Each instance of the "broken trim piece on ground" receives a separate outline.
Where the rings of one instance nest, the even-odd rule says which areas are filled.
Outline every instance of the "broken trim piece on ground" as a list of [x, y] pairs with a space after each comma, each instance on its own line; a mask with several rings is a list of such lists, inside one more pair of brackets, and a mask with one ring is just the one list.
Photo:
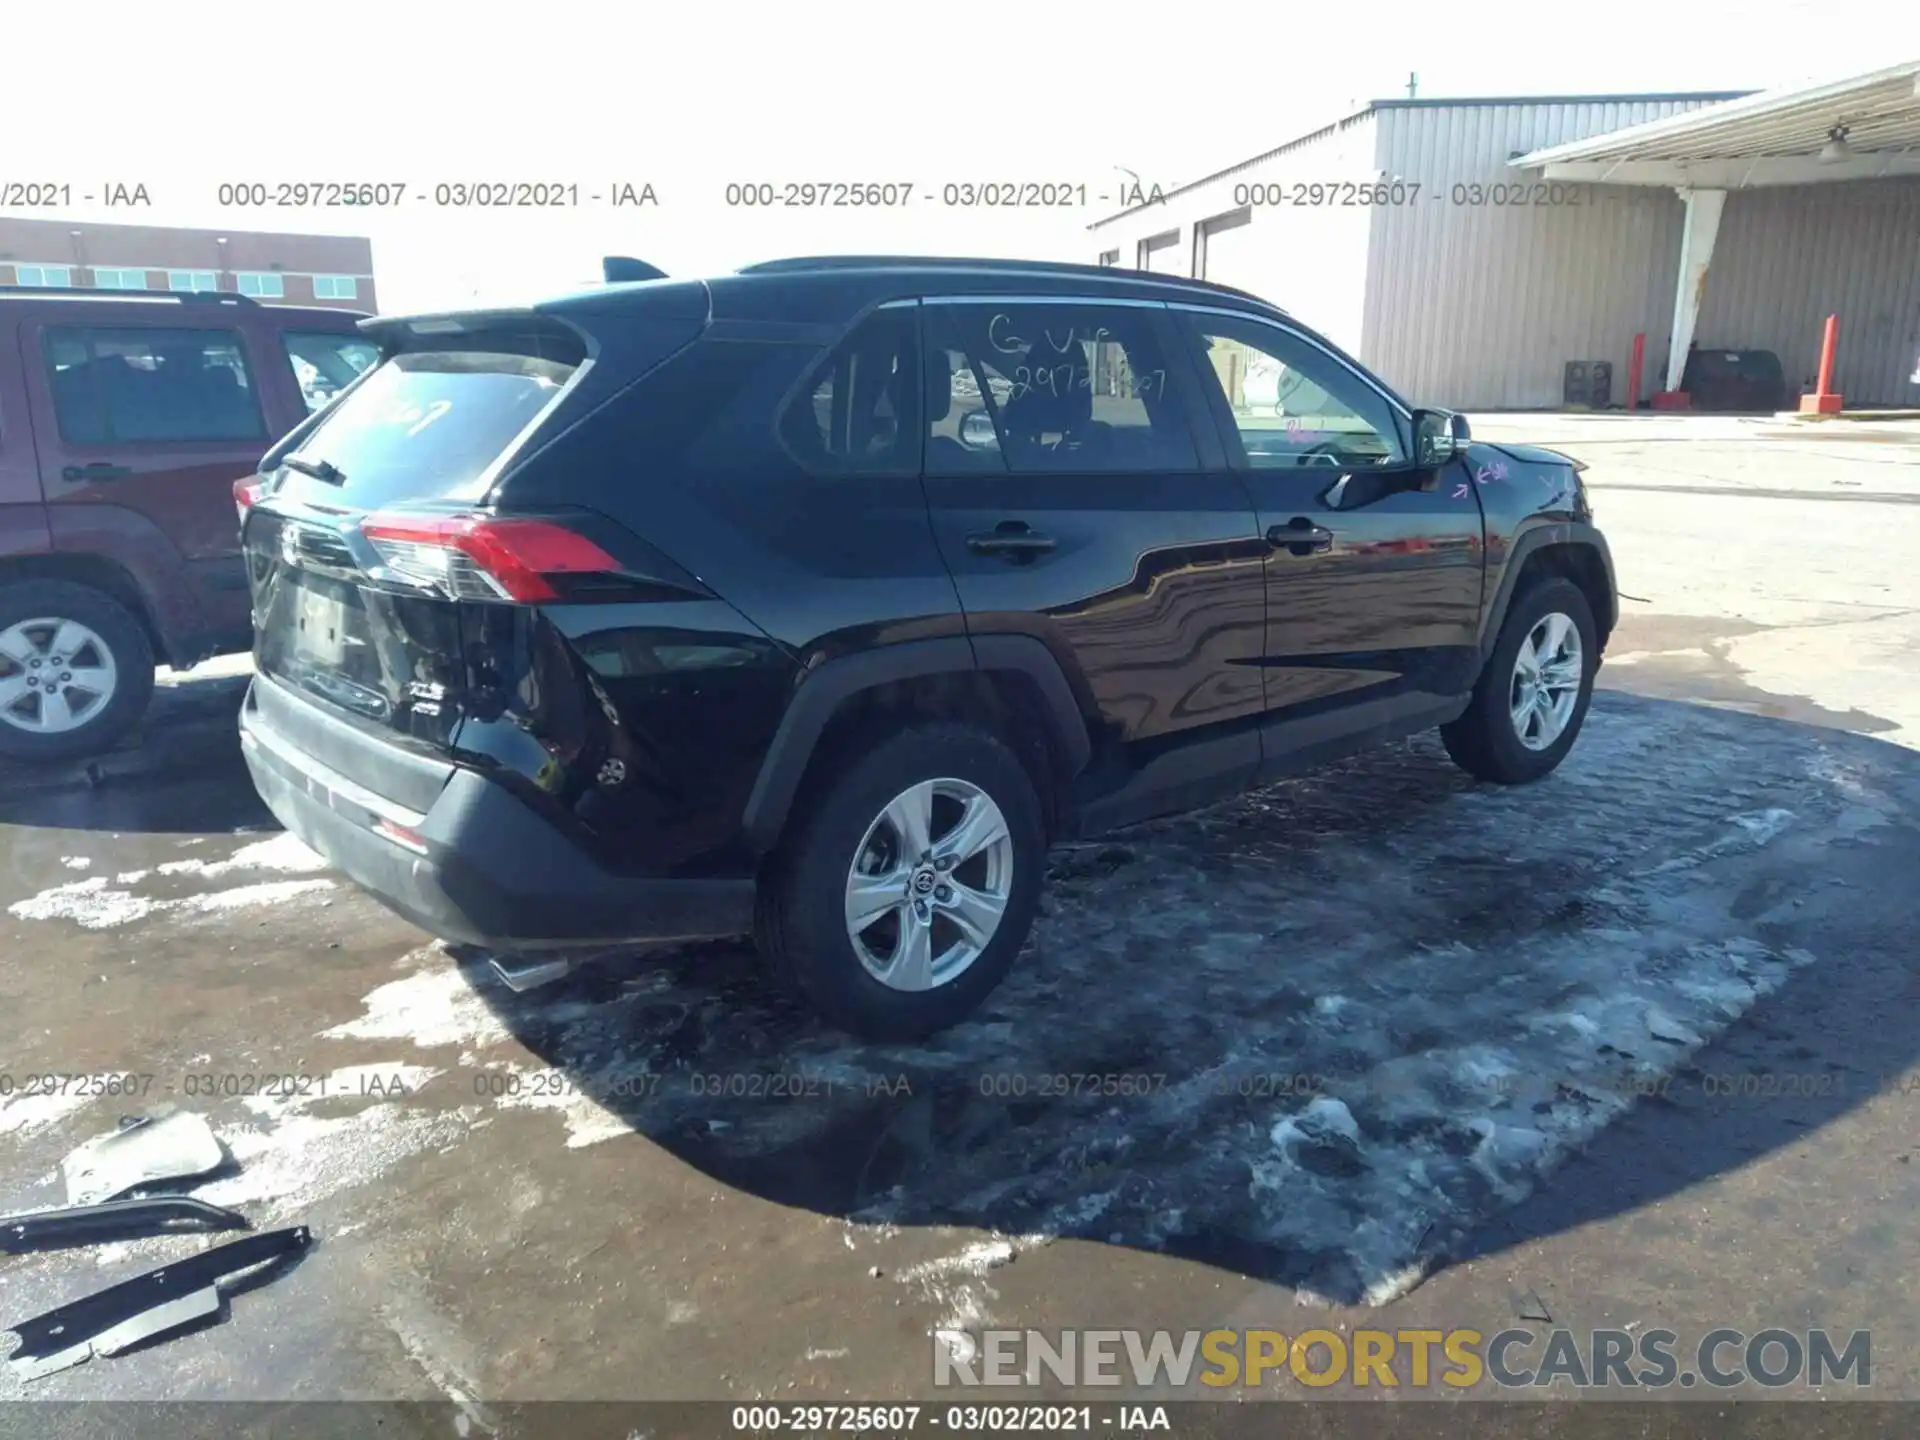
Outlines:
[[0, 1218], [0, 1253], [19, 1254], [76, 1244], [123, 1241], [181, 1232], [186, 1229], [251, 1230], [251, 1223], [239, 1213], [190, 1196], [160, 1195], [16, 1214]]
[[220, 1283], [246, 1271], [291, 1260], [309, 1249], [313, 1237], [308, 1227], [300, 1226], [249, 1236], [131, 1279], [9, 1327], [22, 1341], [8, 1362], [16, 1378], [28, 1382], [96, 1358], [116, 1355], [146, 1341], [220, 1314], [222, 1305]]
[[223, 1166], [228, 1156], [205, 1117], [195, 1112], [179, 1112], [162, 1117], [135, 1116], [122, 1119], [119, 1129], [86, 1142], [61, 1162], [70, 1204], [80, 1206], [110, 1200], [144, 1186], [207, 1175]]

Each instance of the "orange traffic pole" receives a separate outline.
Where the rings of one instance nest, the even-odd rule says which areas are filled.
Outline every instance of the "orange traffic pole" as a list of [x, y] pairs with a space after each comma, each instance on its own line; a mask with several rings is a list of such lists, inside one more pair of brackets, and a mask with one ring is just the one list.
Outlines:
[[1842, 396], [1832, 391], [1833, 369], [1837, 344], [1838, 314], [1830, 314], [1825, 320], [1818, 373], [1817, 387], [1814, 393], [1801, 395], [1799, 413], [1828, 415], [1841, 413], [1843, 406]]
[[1837, 314], [1830, 314], [1825, 320], [1818, 375], [1817, 393], [1824, 396], [1831, 393], [1832, 374], [1837, 338], [1838, 319]]
[[1638, 408], [1643, 375], [1646, 335], [1641, 331], [1633, 337], [1629, 365], [1626, 409], [1631, 412]]

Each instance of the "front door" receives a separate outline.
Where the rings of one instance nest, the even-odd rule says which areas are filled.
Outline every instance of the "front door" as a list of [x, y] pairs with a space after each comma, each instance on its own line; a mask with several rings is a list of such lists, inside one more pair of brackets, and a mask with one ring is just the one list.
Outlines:
[[258, 372], [237, 328], [170, 326], [24, 326], [21, 335], [23, 368], [36, 416], [35, 442], [56, 536], [60, 534], [59, 506], [83, 504], [118, 509], [142, 517], [180, 555], [210, 629], [245, 632], [248, 607], [232, 487], [235, 480], [253, 471], [272, 437], [262, 406]]
[[1252, 755], [1264, 701], [1259, 663], [1264, 628], [1262, 576], [1266, 548], [1242, 479], [1226, 469], [1198, 385], [1162, 305], [1033, 298], [931, 301], [923, 305], [928, 403], [925, 482], [932, 521], [972, 634], [1023, 632], [1038, 635], [1083, 675], [1109, 736], [1142, 762], [1182, 741], [1241, 730]]
[[1456, 696], [1471, 688], [1477, 667], [1483, 560], [1482, 523], [1478, 491], [1463, 461], [1424, 474], [1406, 469], [1409, 428], [1393, 400], [1306, 335], [1253, 316], [1177, 307], [1171, 312], [1186, 330], [1236, 470], [1249, 486], [1269, 548], [1265, 567], [1267, 610], [1264, 648], [1267, 705], [1277, 721], [1374, 701], [1415, 710], [1429, 697]]

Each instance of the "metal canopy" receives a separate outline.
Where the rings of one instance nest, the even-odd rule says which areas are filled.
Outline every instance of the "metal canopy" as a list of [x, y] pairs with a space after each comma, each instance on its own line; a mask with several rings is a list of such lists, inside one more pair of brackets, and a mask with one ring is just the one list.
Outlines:
[[1546, 180], [1709, 189], [1735, 189], [1920, 175], [1920, 59], [1882, 70], [1816, 86], [1770, 91], [1518, 156], [1510, 162], [1516, 168], [1542, 170]]

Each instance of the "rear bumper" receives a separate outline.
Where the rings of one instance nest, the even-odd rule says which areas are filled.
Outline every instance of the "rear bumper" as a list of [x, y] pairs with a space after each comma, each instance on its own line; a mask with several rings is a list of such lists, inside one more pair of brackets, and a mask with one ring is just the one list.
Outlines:
[[[744, 935], [752, 929], [754, 882], [750, 879], [637, 879], [608, 872], [568, 836], [498, 784], [476, 771], [447, 765], [445, 783], [424, 811], [410, 810], [359, 785], [289, 742], [272, 718], [251, 693], [241, 715], [242, 750], [256, 787], [282, 825], [361, 887], [403, 916], [441, 939], [501, 950], [548, 950], [619, 943]], [[380, 820], [414, 833], [425, 846], [425, 855], [406, 848], [373, 828]], [[330, 738], [336, 760], [343, 730], [350, 744], [392, 754], [391, 749], [342, 725]]]

